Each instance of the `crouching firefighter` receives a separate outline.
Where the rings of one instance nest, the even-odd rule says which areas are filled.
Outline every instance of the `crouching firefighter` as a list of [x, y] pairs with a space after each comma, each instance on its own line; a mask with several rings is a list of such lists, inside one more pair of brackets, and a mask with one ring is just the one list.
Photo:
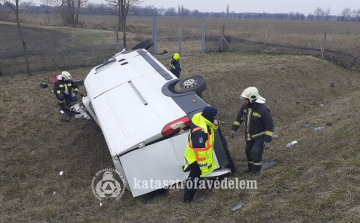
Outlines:
[[214, 132], [218, 127], [219, 123], [216, 117], [218, 109], [208, 106], [203, 109], [203, 111], [194, 115], [191, 121], [189, 138], [188, 140], [188, 144], [185, 150], [184, 158], [184, 171], [190, 170], [190, 172], [186, 183], [184, 195], [184, 202], [188, 203], [193, 201], [193, 198], [199, 186], [200, 180], [208, 174], [212, 172], [216, 167], [213, 155], [214, 137]]
[[242, 93], [240, 97], [243, 101], [243, 104], [239, 111], [235, 121], [232, 126], [231, 131], [231, 137], [234, 138], [236, 132], [243, 121], [245, 121], [245, 136], [246, 146], [245, 151], [248, 163], [248, 168], [242, 172], [248, 173], [252, 173], [254, 175], [259, 175], [262, 167], [262, 160], [263, 150], [266, 150], [270, 148], [270, 143], [272, 140], [274, 129], [274, 125], [272, 117], [270, 113], [270, 109], [265, 104], [266, 99], [260, 96], [256, 87], [247, 87]]
[[70, 73], [66, 71], [64, 71], [57, 77], [57, 81], [55, 82], [53, 91], [56, 96], [58, 100], [58, 103], [61, 109], [66, 110], [65, 103], [73, 102], [77, 101], [78, 87], [73, 81]]

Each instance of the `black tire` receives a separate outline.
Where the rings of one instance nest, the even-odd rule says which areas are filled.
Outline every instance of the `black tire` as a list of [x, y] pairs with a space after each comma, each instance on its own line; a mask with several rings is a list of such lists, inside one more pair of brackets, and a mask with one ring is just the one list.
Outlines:
[[147, 51], [149, 47], [150, 48], [154, 43], [152, 39], [148, 39], [146, 40], [145, 40], [138, 44], [133, 47], [132, 50], [141, 49], [145, 48]]
[[189, 77], [188, 77], [177, 82], [174, 87], [174, 91], [177, 93], [184, 93], [193, 91], [194, 92], [199, 95], [201, 95], [202, 92], [206, 90], [207, 86], [207, 83], [205, 79], [202, 75], [194, 75]]

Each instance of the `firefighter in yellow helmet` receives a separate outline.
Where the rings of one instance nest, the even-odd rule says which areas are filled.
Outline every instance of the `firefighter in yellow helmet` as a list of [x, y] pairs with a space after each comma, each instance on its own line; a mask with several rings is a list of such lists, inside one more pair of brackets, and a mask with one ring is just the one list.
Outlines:
[[170, 71], [178, 78], [180, 77], [181, 67], [179, 60], [180, 57], [178, 53], [174, 53], [172, 56], [172, 60], [170, 66]]
[[261, 170], [262, 164], [262, 158], [263, 150], [270, 149], [270, 144], [274, 130], [274, 125], [272, 117], [270, 113], [270, 109], [265, 104], [266, 99], [260, 96], [257, 87], [247, 87], [242, 93], [240, 97], [243, 101], [243, 104], [239, 111], [235, 121], [232, 126], [231, 131], [231, 137], [234, 138], [236, 132], [240, 126], [243, 121], [245, 122], [245, 136], [246, 146], [245, 151], [248, 163], [248, 168], [242, 172], [248, 173], [252, 173], [254, 175], [259, 175]]
[[56, 96], [58, 100], [58, 103], [61, 109], [66, 111], [69, 110], [65, 107], [65, 103], [73, 102], [77, 101], [78, 87], [73, 81], [70, 73], [66, 71], [64, 71], [59, 75], [57, 77], [57, 81], [55, 82], [53, 91]]
[[218, 127], [219, 123], [216, 117], [217, 113], [217, 109], [213, 107], [208, 106], [203, 109], [203, 111], [194, 115], [191, 121], [189, 138], [187, 148], [186, 146], [184, 157], [184, 171], [190, 171], [186, 184], [184, 195], [184, 202], [188, 203], [193, 201], [193, 198], [199, 185], [200, 179], [210, 173], [216, 168], [216, 164], [214, 160], [213, 154], [214, 138], [215, 140], [214, 132]]

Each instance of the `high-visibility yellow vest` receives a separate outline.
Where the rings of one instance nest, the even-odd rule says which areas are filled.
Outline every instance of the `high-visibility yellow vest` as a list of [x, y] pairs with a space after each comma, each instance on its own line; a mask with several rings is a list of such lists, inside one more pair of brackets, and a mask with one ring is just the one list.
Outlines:
[[[197, 161], [201, 171], [201, 178], [212, 172], [216, 168], [216, 164], [213, 156], [214, 136], [214, 130], [218, 128], [209, 121], [200, 114], [202, 113], [198, 113], [193, 116], [192, 121], [197, 127], [193, 129], [189, 136], [189, 141], [187, 146], [185, 150], [184, 158], [184, 170], [191, 164], [196, 161]], [[196, 131], [202, 131], [206, 133], [209, 139], [205, 142], [205, 148], [193, 148], [192, 143], [191, 134]], [[207, 126], [209, 126], [210, 132], [209, 134]]]

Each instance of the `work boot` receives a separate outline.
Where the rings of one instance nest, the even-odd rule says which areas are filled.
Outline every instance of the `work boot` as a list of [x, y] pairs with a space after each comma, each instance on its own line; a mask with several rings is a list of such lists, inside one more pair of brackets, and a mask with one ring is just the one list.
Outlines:
[[63, 110], [66, 109], [64, 105], [64, 102], [58, 102], [59, 107]]
[[191, 199], [185, 200], [184, 198], [183, 202], [188, 204], [192, 203], [196, 203], [194, 199], [193, 198]]
[[253, 167], [253, 162], [248, 162], [248, 168], [243, 170], [242, 172], [245, 173], [252, 173]]
[[253, 163], [252, 172], [253, 176], [257, 176], [260, 175], [261, 170], [262, 166], [262, 162], [255, 162]]
[[67, 113], [68, 113], [71, 111], [63, 105], [65, 104], [63, 103], [58, 102], [58, 104], [61, 109], [62, 110]]

